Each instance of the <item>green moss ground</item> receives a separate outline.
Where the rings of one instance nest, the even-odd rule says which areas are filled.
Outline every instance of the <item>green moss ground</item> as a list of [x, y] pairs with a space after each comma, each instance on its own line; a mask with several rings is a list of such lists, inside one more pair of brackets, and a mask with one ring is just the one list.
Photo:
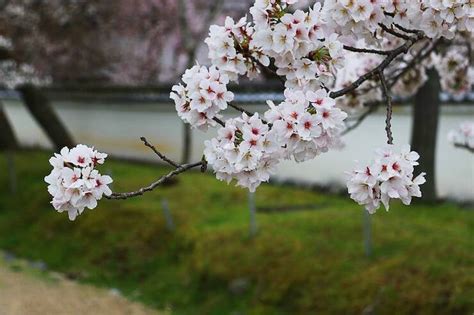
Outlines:
[[[161, 309], [171, 308], [175, 314], [357, 314], [373, 309], [376, 314], [471, 314], [474, 310], [474, 211], [451, 204], [427, 205], [419, 203], [408, 208], [395, 202], [390, 212], [381, 211], [372, 217], [374, 256], [369, 259], [364, 256], [362, 232], [362, 210], [348, 198], [325, 195], [298, 189], [265, 185], [258, 190], [256, 197], [258, 206], [280, 206], [284, 204], [320, 204], [319, 209], [257, 215], [259, 233], [254, 239], [248, 237], [247, 193], [243, 190], [225, 185], [209, 175], [190, 173], [180, 175], [178, 185], [162, 188], [139, 199], [123, 201], [102, 201], [96, 210], [88, 211], [74, 222], [69, 222], [66, 215], [56, 213], [51, 207], [43, 178], [49, 172], [48, 153], [24, 152], [15, 155], [19, 182], [19, 192], [15, 195], [9, 194], [5, 158], [0, 159], [0, 248], [29, 259], [45, 261], [50, 268], [95, 285], [119, 288], [128, 296]], [[165, 172], [165, 168], [109, 161], [105, 167], [111, 170], [115, 179], [114, 190], [123, 191], [140, 187]], [[164, 196], [168, 200], [178, 229], [173, 233], [166, 231], [160, 203]], [[240, 284], [241, 290], [228, 288]]]

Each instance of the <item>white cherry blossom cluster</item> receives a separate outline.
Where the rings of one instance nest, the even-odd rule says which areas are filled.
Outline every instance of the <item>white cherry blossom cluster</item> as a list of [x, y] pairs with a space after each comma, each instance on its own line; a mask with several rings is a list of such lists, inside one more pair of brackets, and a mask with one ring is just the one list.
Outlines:
[[229, 82], [228, 76], [220, 71], [214, 66], [208, 68], [198, 65], [187, 70], [182, 77], [183, 84], [173, 86], [170, 96], [174, 101], [176, 109], [180, 118], [185, 122], [198, 129], [205, 130], [210, 126], [216, 126], [215, 118], [220, 118], [219, 112], [227, 108], [229, 102], [234, 99], [234, 94], [226, 89]]
[[322, 11], [322, 16], [328, 27], [333, 31], [337, 32], [343, 36], [343, 40], [349, 44], [358, 39], [364, 39], [368, 42], [372, 42], [374, 38], [374, 34], [379, 28], [379, 23], [385, 22], [387, 18], [384, 13], [388, 8], [391, 8], [391, 1], [387, 0], [335, 0], [333, 1], [325, 1]]
[[411, 150], [408, 145], [404, 146], [399, 154], [395, 153], [395, 148], [391, 145], [387, 145], [386, 147], [376, 150], [375, 158], [371, 164], [365, 165], [357, 168], [348, 174], [349, 176], [347, 184], [348, 190], [350, 197], [360, 205], [363, 205], [368, 212], [372, 214], [375, 213], [382, 203], [388, 212], [390, 199], [400, 199], [405, 205], [409, 205], [413, 197], [421, 197], [420, 185], [425, 184], [425, 173], [421, 173], [415, 179], [413, 174], [414, 170], [414, 166], [418, 165], [419, 154]]
[[250, 117], [243, 112], [242, 117], [227, 120], [225, 126], [219, 129], [217, 137], [206, 141], [204, 154], [206, 159], [213, 169], [216, 174], [217, 179], [230, 183], [234, 178], [237, 182], [237, 186], [248, 188], [253, 193], [261, 183], [269, 180], [281, 158], [281, 153], [282, 149], [276, 140], [274, 131], [270, 130], [269, 126], [262, 121], [257, 113]]
[[474, 83], [474, 75], [473, 68], [470, 64], [468, 54], [468, 52], [463, 50], [462, 47], [450, 48], [445, 54], [436, 58], [435, 66], [440, 76], [441, 87], [445, 91], [457, 96], [462, 96], [471, 91], [472, 86]]
[[327, 152], [329, 149], [341, 146], [340, 135], [341, 131], [345, 128], [344, 121], [347, 117], [347, 114], [335, 106], [335, 100], [329, 97], [327, 93], [324, 89], [320, 89], [314, 92], [310, 91], [305, 93], [299, 90], [286, 89], [285, 94], [285, 101], [277, 106], [271, 102], [267, 102], [270, 108], [265, 114], [265, 119], [272, 124], [272, 131], [275, 131], [276, 140], [280, 146], [284, 147], [284, 157], [287, 159], [293, 158], [298, 162], [303, 162], [312, 159], [318, 155]]
[[103, 164], [108, 154], [101, 153], [89, 147], [80, 144], [70, 150], [66, 147], [61, 150], [59, 154], [55, 154], [49, 161], [53, 168], [51, 173], [45, 177], [45, 181], [49, 184], [48, 191], [53, 197], [51, 203], [58, 212], [67, 212], [70, 220], [74, 220], [78, 215], [82, 214], [85, 208], [94, 209], [97, 205], [97, 201], [104, 196], [109, 196], [113, 193], [108, 186], [112, 181], [111, 177], [106, 175], [102, 175], [95, 169], [98, 165]]
[[470, 0], [391, 0], [393, 11], [390, 7], [387, 11], [394, 14], [394, 22], [403, 26], [414, 29], [418, 29], [424, 31], [427, 36], [431, 38], [445, 37], [450, 39], [454, 37], [456, 31], [464, 31], [473, 32], [474, 28], [474, 3]]
[[474, 151], [474, 121], [468, 121], [463, 123], [455, 130], [451, 130], [448, 135], [448, 140], [454, 145], [468, 148]]
[[321, 4], [317, 3], [307, 12], [298, 9], [292, 13], [287, 12], [287, 7], [276, 1], [257, 1], [250, 11], [253, 17], [255, 25], [255, 33], [249, 46], [262, 49], [263, 53], [274, 59], [274, 64], [277, 69], [276, 73], [286, 78], [286, 87], [301, 89], [305, 91], [318, 89], [323, 84], [328, 84], [333, 78], [333, 70], [343, 67], [343, 46], [336, 33], [326, 34], [321, 16]]
[[378, 24], [383, 24], [389, 27], [394, 23], [406, 28], [424, 31], [429, 38], [437, 38], [443, 36], [447, 38], [452, 38], [457, 30], [473, 32], [474, 26], [474, 3], [470, 0], [336, 0], [334, 1], [325, 1], [322, 13], [328, 27], [342, 36], [347, 43], [362, 38], [368, 43], [373, 43], [381, 31]]
[[261, 49], [257, 47], [251, 47], [250, 45], [254, 32], [254, 28], [246, 21], [246, 17], [240, 19], [236, 24], [232, 18], [227, 17], [224, 26], [212, 25], [210, 29], [209, 37], [205, 41], [209, 48], [209, 57], [211, 61], [219, 70], [228, 75], [229, 79], [237, 82], [239, 75], [246, 75], [251, 79], [256, 77], [260, 71], [259, 65], [267, 67], [270, 63], [269, 57], [262, 53]]

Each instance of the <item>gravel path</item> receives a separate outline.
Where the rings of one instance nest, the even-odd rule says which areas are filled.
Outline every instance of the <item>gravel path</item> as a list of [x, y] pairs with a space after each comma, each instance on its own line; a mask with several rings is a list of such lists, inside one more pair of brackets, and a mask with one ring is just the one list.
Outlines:
[[104, 315], [114, 314], [141, 315], [158, 315], [159, 313], [148, 309], [139, 304], [130, 302], [123, 298], [106, 290], [99, 289], [89, 286], [78, 284], [74, 282], [57, 277], [51, 278], [40, 276], [35, 276], [31, 272], [25, 271], [18, 272], [13, 270], [0, 262], [0, 315], [81, 315], [85, 314]]

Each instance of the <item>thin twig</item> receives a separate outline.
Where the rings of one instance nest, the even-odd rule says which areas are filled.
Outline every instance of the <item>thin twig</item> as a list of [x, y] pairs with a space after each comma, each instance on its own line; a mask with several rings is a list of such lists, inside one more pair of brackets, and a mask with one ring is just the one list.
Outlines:
[[150, 143], [149, 143], [145, 137], [141, 137], [140, 139], [144, 144], [146, 146], [150, 148], [159, 158], [176, 168], [178, 168], [180, 165], [177, 163], [168, 158], [160, 152]]
[[161, 177], [156, 181], [151, 184], [136, 191], [124, 193], [114, 193], [110, 196], [105, 198], [113, 200], [122, 200], [131, 198], [143, 195], [147, 192], [150, 192], [167, 181], [176, 176], [193, 168], [201, 166], [203, 162], [196, 162], [198, 163], [186, 164], [182, 165], [177, 168], [166, 175]]
[[394, 26], [398, 28], [400, 30], [406, 33], [415, 34], [416, 34], [421, 31], [418, 30], [408, 29], [396, 23], [394, 23]]
[[379, 23], [379, 26], [386, 32], [396, 37], [406, 40], [410, 40], [411, 38], [410, 36], [400, 33], [392, 29], [381, 23]]
[[[235, 103], [228, 103], [229, 106], [242, 113], [245, 113], [247, 116], [252, 117], [255, 113], [248, 111], [239, 106], [234, 104]], [[264, 124], [268, 124], [269, 123], [265, 120], [260, 118]]]
[[362, 84], [376, 75], [390, 65], [393, 60], [400, 55], [407, 52], [417, 41], [421, 40], [424, 36], [420, 33], [414, 37], [410, 37], [404, 44], [393, 50], [391, 52], [377, 67], [361, 76], [356, 81], [340, 90], [330, 93], [330, 98], [337, 98], [345, 95], [355, 90]]
[[232, 103], [228, 103], [229, 106], [238, 111], [242, 113], [244, 113], [248, 115], [248, 116], [252, 116], [255, 114], [251, 112], [244, 109], [239, 106]]
[[416, 65], [424, 60], [431, 55], [431, 54], [438, 46], [442, 41], [440, 40], [436, 40], [428, 50], [424, 51], [426, 47], [428, 47], [429, 43], [427, 43], [409, 63], [404, 67], [402, 71], [401, 71], [394, 77], [389, 79], [390, 83], [389, 86], [391, 87], [397, 83], [400, 78], [401, 78]]
[[462, 145], [464, 144], [455, 144], [456, 149], [457, 148], [464, 149], [472, 153], [474, 153], [474, 148], [470, 147], [466, 144]]
[[225, 123], [220, 119], [216, 117], [214, 117], [213, 120], [223, 127], [225, 127]]
[[[431, 46], [428, 50], [424, 50], [430, 45], [429, 41], [418, 53], [404, 68], [393, 77], [388, 79], [388, 87], [391, 88], [410, 70], [417, 64], [420, 63], [430, 55], [436, 48], [440, 42], [439, 40], [435, 42]], [[359, 126], [366, 120], [366, 118], [376, 111], [381, 104], [381, 101], [372, 101], [363, 105], [369, 108], [368, 110], [358, 117], [356, 122], [349, 126], [341, 135], [346, 135], [357, 128]], [[365, 93], [369, 91], [378, 86], [374, 86], [364, 91]]]
[[344, 49], [352, 52], [365, 53], [371, 54], [386, 55], [390, 55], [391, 51], [385, 51], [373, 49], [359, 48], [354, 47], [345, 45], [343, 47]]
[[381, 83], [382, 91], [385, 101], [387, 105], [386, 128], [385, 128], [387, 135], [387, 143], [389, 144], [393, 144], [393, 137], [391, 127], [391, 122], [393, 110], [392, 105], [392, 97], [382, 70], [378, 72], [378, 75]]

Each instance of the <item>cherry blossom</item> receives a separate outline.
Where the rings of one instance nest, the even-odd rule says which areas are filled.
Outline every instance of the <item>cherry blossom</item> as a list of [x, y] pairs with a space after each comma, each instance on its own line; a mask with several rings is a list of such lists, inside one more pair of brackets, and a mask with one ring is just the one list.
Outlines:
[[220, 117], [219, 112], [227, 108], [228, 102], [232, 101], [234, 97], [233, 93], [227, 90], [226, 86], [229, 81], [228, 76], [213, 66], [209, 68], [199, 66], [195, 66], [184, 73], [182, 79], [184, 85], [181, 84], [173, 86], [170, 96], [174, 101], [178, 114], [185, 122], [190, 124], [195, 127], [205, 131], [210, 126], [215, 126], [216, 122], [212, 119]]
[[414, 170], [414, 166], [418, 165], [419, 155], [415, 152], [410, 150], [408, 145], [403, 146], [400, 153], [396, 154], [394, 145], [388, 145], [376, 151], [374, 160], [369, 164], [358, 167], [348, 174], [347, 188], [351, 198], [359, 204], [364, 206], [367, 211], [373, 215], [382, 203], [388, 212], [390, 199], [400, 199], [405, 205], [409, 205], [413, 197], [421, 197], [420, 185], [425, 184], [425, 173], [420, 174], [414, 178], [413, 174]]
[[285, 148], [284, 155], [287, 159], [293, 158], [298, 162], [303, 162], [313, 158], [322, 153], [326, 152], [330, 149], [340, 146], [340, 133], [344, 128], [344, 121], [348, 114], [335, 107], [336, 103], [334, 99], [330, 98], [324, 89], [320, 89], [315, 92], [309, 91], [306, 93], [297, 90], [287, 89], [285, 93], [286, 100], [277, 106], [271, 102], [268, 104], [270, 108], [265, 114], [265, 118], [272, 124], [272, 128], [275, 132], [278, 143]]
[[456, 146], [463, 147], [469, 149], [474, 152], [474, 122], [464, 122], [455, 130], [451, 130], [448, 135], [448, 140]]
[[229, 184], [234, 178], [237, 182], [237, 186], [245, 187], [254, 192], [261, 183], [269, 180], [271, 175], [275, 173], [275, 168], [281, 157], [282, 149], [276, 140], [275, 131], [270, 130], [267, 124], [264, 123], [257, 113], [250, 117], [243, 112], [242, 117], [227, 120], [225, 126], [219, 129], [217, 137], [205, 142], [205, 149], [204, 154], [206, 159], [213, 169], [216, 174], [217, 179], [225, 181]]
[[[248, 15], [236, 20], [227, 17], [222, 25], [212, 25], [205, 41], [209, 49], [210, 66], [195, 65], [184, 72], [181, 83], [173, 86], [170, 98], [174, 101], [178, 116], [193, 127], [204, 131], [217, 126], [217, 136], [206, 141], [203, 159], [198, 163], [179, 164], [165, 157], [144, 139], [144, 143], [175, 169], [150, 185], [132, 193], [113, 194], [107, 186], [113, 179], [99, 174], [95, 167], [103, 162], [107, 156], [81, 144], [70, 151], [66, 148], [49, 160], [54, 170], [45, 179], [53, 199], [52, 204], [60, 212], [67, 211], [72, 220], [86, 208], [93, 209], [104, 195], [114, 199], [128, 199], [152, 190], [174, 176], [196, 167], [204, 171], [209, 164], [219, 181], [231, 182], [252, 192], [275, 173], [278, 165], [284, 159], [305, 162], [342, 145], [341, 134], [346, 128], [347, 112], [353, 113], [364, 108], [369, 102], [384, 100], [387, 106], [386, 131], [389, 145], [377, 150], [372, 163], [355, 168], [348, 176], [347, 186], [351, 198], [374, 214], [382, 203], [388, 211], [390, 199], [399, 199], [408, 206], [413, 197], [421, 197], [420, 187], [425, 181], [425, 173], [414, 176], [414, 169], [420, 156], [406, 145], [399, 151], [394, 147], [391, 127], [392, 105], [392, 91], [398, 96], [411, 96], [427, 81], [426, 69], [436, 67], [441, 77], [443, 90], [460, 95], [471, 89], [474, 72], [466, 57], [469, 51], [463, 47], [440, 49], [441, 37], [458, 40], [462, 45], [472, 39], [474, 13], [472, 0], [339, 0], [319, 2], [306, 9], [295, 0], [256, 0]], [[284, 83], [284, 101], [278, 104], [267, 100], [268, 108], [263, 116], [251, 113], [233, 104], [234, 94], [228, 90], [229, 82], [238, 83], [241, 76], [251, 79], [258, 78], [263, 71]], [[473, 147], [473, 124], [465, 124], [449, 138], [458, 146]], [[242, 115], [225, 121], [222, 112], [229, 107], [237, 109]]]
[[464, 47], [455, 46], [449, 49], [445, 54], [436, 56], [434, 64], [439, 74], [440, 74], [441, 86], [443, 90], [457, 96], [462, 96], [471, 91], [471, 88], [474, 83], [474, 75], [473, 68], [470, 64], [467, 55], [468, 53]]
[[286, 78], [286, 88], [297, 88], [305, 91], [319, 89], [322, 84], [327, 84], [333, 77], [332, 72], [336, 69], [341, 68], [343, 64], [343, 50], [337, 34], [333, 33], [326, 37], [321, 18], [321, 4], [318, 3], [307, 11], [297, 10], [292, 13], [287, 12], [286, 5], [271, 1], [267, 2], [257, 1], [250, 10], [255, 22], [255, 34], [250, 44], [254, 49], [260, 49], [265, 54], [274, 59], [274, 64], [277, 68], [277, 74]]
[[112, 183], [112, 177], [105, 175], [101, 175], [94, 167], [104, 163], [107, 155], [99, 152], [92, 148], [80, 144], [70, 150], [66, 147], [61, 150], [59, 154], [55, 154], [49, 161], [54, 170], [44, 179], [48, 185], [48, 191], [53, 197], [51, 203], [58, 212], [67, 212], [70, 220], [74, 220], [78, 215], [82, 214], [85, 208], [92, 209], [96, 208], [98, 199], [99, 201], [104, 195], [109, 197], [112, 193], [108, 185]]

